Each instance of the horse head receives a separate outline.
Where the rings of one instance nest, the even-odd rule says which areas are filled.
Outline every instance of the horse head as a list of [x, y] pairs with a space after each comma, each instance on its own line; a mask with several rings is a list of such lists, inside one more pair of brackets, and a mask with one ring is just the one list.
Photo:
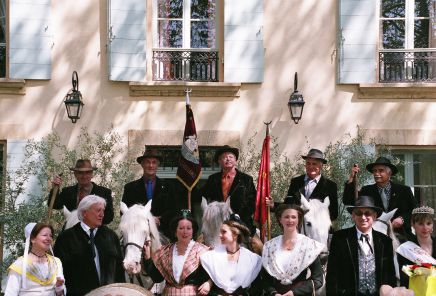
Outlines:
[[331, 222], [328, 208], [330, 204], [329, 197], [326, 197], [323, 202], [317, 199], [310, 199], [309, 201], [303, 196], [301, 196], [301, 207], [305, 213], [304, 217], [302, 233], [309, 237], [322, 243], [327, 247], [329, 230], [331, 225]]
[[213, 247], [220, 244], [219, 235], [219, 231], [222, 224], [226, 219], [228, 219], [233, 212], [230, 206], [230, 197], [224, 202], [219, 202], [215, 201], [208, 204], [205, 198], [203, 196], [201, 206], [203, 211], [202, 226], [201, 231], [203, 235], [205, 244], [209, 246]]
[[380, 232], [388, 236], [393, 240], [393, 244], [395, 248], [399, 246], [400, 244], [392, 229], [391, 220], [397, 210], [397, 208], [396, 208], [391, 211], [387, 213], [383, 212], [382, 215], [375, 220], [372, 226], [375, 230]]
[[141, 262], [144, 244], [149, 240], [151, 243], [151, 252], [156, 251], [161, 245], [159, 232], [153, 216], [151, 213], [151, 201], [149, 201], [146, 206], [140, 205], [135, 205], [129, 208], [121, 201], [120, 209], [122, 214], [119, 228], [122, 234], [125, 251], [125, 257], [123, 262], [125, 270], [130, 274], [138, 274], [141, 270]]
[[77, 214], [77, 210], [69, 211], [64, 205], [63, 207], [63, 214], [66, 221], [65, 228], [64, 228], [65, 230], [70, 228], [77, 224], [79, 221], [79, 219]]

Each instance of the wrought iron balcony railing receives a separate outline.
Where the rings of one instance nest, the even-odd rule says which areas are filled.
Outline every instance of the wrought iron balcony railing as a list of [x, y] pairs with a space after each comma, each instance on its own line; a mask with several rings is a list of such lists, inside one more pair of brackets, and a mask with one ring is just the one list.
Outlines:
[[403, 50], [397, 50], [388, 49], [379, 51], [379, 82], [432, 82], [436, 81], [436, 49], [425, 49]]
[[6, 77], [6, 45], [4, 44], [0, 44], [0, 78], [2, 78]]
[[206, 81], [213, 82], [218, 81], [218, 61], [219, 63], [218, 51], [202, 50], [174, 50], [153, 50], [153, 80], [158, 81]]

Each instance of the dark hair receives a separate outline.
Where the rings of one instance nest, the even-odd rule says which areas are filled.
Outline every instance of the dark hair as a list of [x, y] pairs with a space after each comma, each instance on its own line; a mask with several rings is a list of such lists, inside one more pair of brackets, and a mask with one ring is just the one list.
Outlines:
[[433, 224], [433, 215], [429, 213], [415, 213], [417, 214], [412, 214], [411, 219], [411, 221], [412, 225], [419, 222], [424, 222], [428, 220], [430, 220]]
[[223, 222], [223, 225], [227, 225], [230, 229], [233, 234], [237, 236], [237, 243], [239, 244], [243, 244], [241, 243], [247, 244], [250, 236], [250, 231], [248, 227], [240, 220], [239, 216], [234, 216], [229, 219]]
[[284, 204], [280, 204], [275, 210], [276, 221], [282, 229], [283, 231], [283, 227], [280, 223], [280, 219], [284, 211], [291, 209], [296, 210], [298, 214], [298, 223], [297, 227], [300, 232], [303, 222], [304, 213], [303, 211], [299, 205], [294, 204], [282, 203]]
[[178, 225], [181, 220], [187, 220], [191, 222], [193, 231], [193, 240], [196, 240], [198, 231], [198, 225], [196, 221], [189, 215], [179, 215], [172, 219], [169, 226], [169, 231], [170, 237], [169, 237], [172, 242], [176, 242], [177, 240], [176, 232], [177, 232]]
[[49, 228], [51, 230], [52, 236], [54, 233], [54, 229], [51, 224], [42, 222], [38, 222], [33, 228], [30, 235], [30, 239], [32, 239], [36, 238], [36, 237], [42, 229], [47, 228]]

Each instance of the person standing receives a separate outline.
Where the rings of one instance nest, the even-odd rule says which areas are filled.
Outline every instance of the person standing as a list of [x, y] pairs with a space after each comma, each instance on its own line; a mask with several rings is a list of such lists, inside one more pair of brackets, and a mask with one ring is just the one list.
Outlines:
[[352, 215], [355, 226], [337, 231], [333, 235], [330, 246], [330, 251], [328, 259], [326, 282], [326, 290], [327, 296], [348, 296], [352, 295], [359, 296], [374, 296], [379, 295], [379, 290], [382, 285], [396, 286], [396, 278], [395, 273], [392, 240], [387, 236], [373, 229], [372, 226], [376, 218], [381, 215], [382, 209], [376, 206], [372, 197], [368, 196], [360, 196], [356, 201], [354, 206], [349, 206], [347, 209]]
[[[75, 167], [71, 167], [70, 170], [74, 172], [74, 175], [77, 181], [76, 185], [66, 187], [62, 189], [60, 193], [58, 192], [53, 205], [53, 209], [62, 209], [64, 205], [69, 211], [75, 210], [82, 199], [88, 195], [98, 195], [106, 200], [106, 206], [103, 224], [108, 224], [112, 221], [114, 217], [112, 193], [110, 189], [96, 184], [97, 183], [91, 182], [94, 175], [93, 172], [97, 169], [92, 166], [90, 159], [80, 159], [76, 161]], [[55, 185], [60, 186], [62, 183], [62, 178], [59, 176], [55, 176], [52, 182]], [[49, 195], [48, 201], [48, 205], [50, 205], [52, 194], [52, 189]]]
[[54, 246], [54, 254], [61, 259], [63, 265], [67, 292], [67, 296], [76, 296], [83, 295], [94, 289], [109, 284], [114, 283], [125, 282], [124, 271], [122, 263], [123, 258], [121, 252], [119, 239], [115, 232], [102, 224], [104, 215], [106, 200], [100, 197], [95, 195], [89, 195], [82, 199], [78, 207], [78, 215], [80, 222], [74, 226], [62, 232], [58, 237]]
[[201, 195], [206, 198], [208, 202], [218, 201], [219, 202], [224, 202], [229, 198], [232, 211], [240, 216], [241, 220], [248, 226], [252, 236], [254, 236], [256, 230], [253, 223], [253, 216], [255, 207], [256, 195], [256, 191], [252, 177], [244, 173], [237, 169], [237, 163], [239, 155], [239, 151], [237, 148], [226, 145], [216, 151], [214, 159], [220, 166], [221, 172], [210, 175], [205, 184], [201, 190]]
[[[395, 233], [398, 239], [403, 242], [412, 235], [410, 219], [412, 211], [417, 206], [417, 202], [414, 197], [410, 187], [395, 183], [391, 181], [391, 177], [395, 175], [398, 171], [397, 167], [386, 157], [378, 157], [376, 161], [367, 165], [366, 168], [373, 176], [375, 184], [363, 186], [358, 195], [368, 195], [373, 197], [376, 206], [380, 208], [385, 212], [398, 208], [391, 221]], [[355, 197], [354, 192], [355, 188], [354, 177], [360, 170], [359, 166], [353, 166], [350, 177], [345, 184], [343, 196], [343, 201], [345, 205], [355, 205]]]

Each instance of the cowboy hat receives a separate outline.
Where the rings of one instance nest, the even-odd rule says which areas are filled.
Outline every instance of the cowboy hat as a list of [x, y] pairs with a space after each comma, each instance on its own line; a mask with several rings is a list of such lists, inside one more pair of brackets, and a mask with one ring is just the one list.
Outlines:
[[230, 145], [226, 145], [222, 147], [217, 149], [214, 158], [215, 162], [218, 162], [219, 158], [223, 153], [228, 152], [229, 152], [235, 155], [236, 159], [237, 160], [239, 156], [239, 151], [237, 148], [229, 146]]
[[75, 167], [72, 167], [68, 168], [72, 171], [77, 172], [84, 172], [93, 171], [97, 169], [97, 168], [92, 166], [91, 161], [88, 159], [80, 159], [76, 161]]
[[392, 175], [394, 175], [398, 172], [398, 168], [393, 164], [391, 162], [388, 158], [381, 156], [382, 157], [378, 157], [374, 163], [371, 163], [366, 166], [367, 172], [368, 170], [371, 174], [372, 173], [373, 167], [377, 165], [382, 165], [386, 166], [390, 168], [392, 172]]
[[327, 161], [324, 157], [323, 152], [318, 149], [311, 148], [306, 156], [301, 156], [305, 161], [308, 158], [312, 158], [321, 160], [324, 165], [325, 163], [326, 165]]
[[150, 158], [155, 158], [159, 160], [160, 163], [162, 161], [162, 157], [160, 153], [155, 149], [150, 149], [148, 150], [146, 149], [142, 156], [137, 157], [137, 159], [136, 159], [139, 164], [141, 164], [143, 159]]
[[352, 211], [356, 208], [370, 208], [374, 210], [377, 214], [377, 218], [378, 217], [382, 214], [383, 210], [375, 205], [373, 197], [369, 196], [366, 196], [362, 195], [364, 196], [359, 196], [357, 200], [356, 201], [354, 206], [347, 206], [347, 210], [351, 215], [352, 213]]

